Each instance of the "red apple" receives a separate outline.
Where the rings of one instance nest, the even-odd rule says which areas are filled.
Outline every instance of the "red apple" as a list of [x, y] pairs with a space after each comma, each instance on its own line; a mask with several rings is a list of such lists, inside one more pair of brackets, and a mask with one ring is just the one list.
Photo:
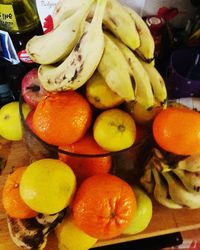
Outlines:
[[33, 126], [33, 117], [35, 110], [34, 108], [33, 110], [31, 110], [26, 118], [26, 120], [25, 120], [27, 125], [28, 125], [31, 130], [34, 131]]
[[26, 103], [27, 103], [33, 107], [36, 107], [38, 103], [43, 96], [47, 94], [47, 92], [42, 86], [39, 80], [38, 75], [38, 70], [39, 69], [35, 68], [31, 70], [23, 77], [22, 82], [22, 95]]

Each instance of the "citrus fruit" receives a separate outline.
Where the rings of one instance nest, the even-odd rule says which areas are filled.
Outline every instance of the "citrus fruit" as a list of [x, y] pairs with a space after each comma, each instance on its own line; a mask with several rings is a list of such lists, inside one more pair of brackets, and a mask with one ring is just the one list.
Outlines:
[[132, 117], [126, 112], [119, 109], [111, 109], [103, 112], [97, 117], [94, 123], [93, 129], [93, 133], [95, 141], [103, 148], [106, 150], [111, 151], [117, 151], [128, 148], [128, 147], [132, 146], [135, 140], [136, 136], [136, 128], [135, 123]]
[[74, 219], [71, 215], [70, 217], [65, 217], [63, 221], [59, 224], [58, 225], [55, 230], [58, 241], [58, 245], [60, 250], [86, 250], [90, 248], [96, 243], [97, 239], [88, 235], [84, 232], [75, 224]]
[[63, 161], [69, 165], [73, 170], [76, 176], [78, 184], [79, 183], [80, 183], [85, 179], [90, 176], [97, 174], [106, 173], [108, 173], [110, 169], [112, 164], [112, 160], [111, 156], [97, 157], [84, 157], [84, 154], [89, 154], [94, 155], [99, 154], [103, 154], [108, 153], [98, 145], [91, 134], [87, 134], [81, 139], [78, 142], [60, 147], [60, 149], [70, 152], [74, 153], [83, 154], [83, 157], [80, 157], [70, 156], [66, 154], [59, 153], [59, 159]]
[[169, 107], [166, 109], [161, 111], [155, 118], [153, 124], [153, 133], [155, 140], [160, 147], [169, 152], [180, 155], [187, 155], [196, 154], [200, 153], [200, 115], [198, 112], [182, 107]]
[[2, 198], [3, 206], [7, 214], [12, 217], [22, 219], [35, 217], [37, 214], [37, 212], [32, 210], [32, 209], [25, 204], [20, 195], [19, 190], [20, 181], [23, 174], [26, 169], [26, 167], [18, 167], [13, 173], [8, 176], [3, 189]]
[[137, 210], [128, 226], [123, 233], [126, 234], [135, 234], [141, 232], [146, 229], [150, 222], [152, 218], [152, 212], [153, 214], [152, 208], [153, 210], [152, 202], [150, 198], [141, 188], [135, 186], [133, 187], [132, 187], [136, 195], [137, 206]]
[[135, 195], [130, 185], [118, 177], [108, 174], [101, 174], [99, 175], [95, 175], [88, 178], [81, 184], [77, 192], [72, 205], [73, 214], [76, 224], [86, 233], [93, 237], [100, 239], [109, 239], [117, 236], [121, 234], [130, 222], [136, 210], [136, 202]]
[[131, 115], [136, 123], [142, 125], [147, 125], [152, 124], [152, 122], [154, 118], [163, 108], [159, 102], [157, 101], [155, 101], [154, 106], [149, 109], [148, 110], [143, 107], [140, 103], [136, 102], [130, 102], [126, 103], [126, 107], [128, 111]]
[[109, 88], [109, 87], [105, 81], [100, 74], [96, 71], [86, 84], [86, 95], [89, 102], [99, 109], [105, 109], [112, 108], [122, 103], [124, 100]]
[[30, 164], [25, 171], [21, 179], [20, 186], [20, 194], [25, 203], [30, 207], [36, 211], [41, 213], [48, 214], [53, 214], [58, 212], [68, 206], [72, 199], [76, 186], [76, 181], [74, 173], [68, 165], [59, 160], [53, 159], [41, 159]]
[[67, 92], [52, 93], [45, 97], [41, 99], [36, 108], [33, 117], [33, 126], [34, 130], [39, 137], [45, 141], [50, 144], [58, 145], [69, 144], [73, 143], [77, 141], [84, 136], [91, 123], [92, 113], [90, 106], [86, 99], [78, 93], [74, 91], [65, 91]]
[[[14, 141], [21, 140], [23, 135], [22, 125], [21, 123], [19, 109], [19, 102], [10, 102], [12, 103], [5, 104], [0, 110], [0, 135], [4, 138], [8, 140], [12, 140]], [[30, 106], [27, 104], [23, 104], [22, 107], [23, 114], [25, 119], [30, 111]]]
[[33, 116], [35, 111], [36, 110], [32, 109], [27, 116], [25, 121], [26, 121], [27, 124], [32, 131], [34, 131], [33, 124]]

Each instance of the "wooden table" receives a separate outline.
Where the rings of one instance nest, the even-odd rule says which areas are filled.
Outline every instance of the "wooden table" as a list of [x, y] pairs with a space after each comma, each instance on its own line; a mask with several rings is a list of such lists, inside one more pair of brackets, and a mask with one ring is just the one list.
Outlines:
[[[102, 246], [106, 245], [119, 243], [139, 239], [171, 233], [190, 230], [200, 228], [200, 209], [193, 209], [195, 210], [185, 209], [175, 210], [166, 208], [153, 201], [153, 217], [150, 224], [146, 230], [141, 233], [134, 235], [129, 236], [123, 235], [114, 239], [101, 242], [100, 241], [94, 246]], [[11, 172], [17, 167], [27, 165], [30, 160], [28, 151], [26, 147], [22, 141], [16, 142], [10, 142], [0, 138], [0, 158], [6, 159], [5, 169], [1, 170], [0, 183], [0, 192], [2, 196], [2, 189], [7, 176]], [[0, 202], [0, 250], [15, 250], [19, 249], [12, 241], [9, 235], [8, 228], [7, 230], [6, 216], [2, 206], [2, 202]], [[48, 243], [45, 250], [57, 250], [57, 242], [54, 233], [51, 233], [48, 238]]]

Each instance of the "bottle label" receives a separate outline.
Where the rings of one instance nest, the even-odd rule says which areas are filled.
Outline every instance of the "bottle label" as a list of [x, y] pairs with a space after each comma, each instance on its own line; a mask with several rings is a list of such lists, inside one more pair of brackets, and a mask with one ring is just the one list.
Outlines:
[[32, 64], [30, 63], [35, 63], [33, 61], [29, 56], [26, 51], [27, 50], [21, 50], [18, 54], [18, 56], [20, 60], [21, 61], [25, 63]]
[[8, 4], [0, 4], [0, 27], [1, 27], [6, 30], [8, 31], [17, 30], [18, 30], [18, 27], [16, 19], [13, 8], [13, 6]]

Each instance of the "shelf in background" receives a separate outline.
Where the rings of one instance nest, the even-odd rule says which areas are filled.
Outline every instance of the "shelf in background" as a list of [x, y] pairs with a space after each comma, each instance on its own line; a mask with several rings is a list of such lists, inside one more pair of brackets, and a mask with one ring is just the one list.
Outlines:
[[[114, 239], [100, 242], [100, 241], [94, 246], [96, 247], [103, 246], [141, 239], [147, 238], [155, 236], [168, 234], [176, 232], [186, 231], [200, 228], [200, 209], [178, 209], [180, 210], [169, 209], [159, 205], [155, 202], [153, 202], [153, 217], [150, 224], [148, 228], [141, 233], [140, 234], [128, 236], [129, 235], [122, 235]], [[16, 142], [9, 142], [0, 138], [0, 158], [2, 157], [7, 158], [6, 164], [5, 168], [1, 171], [0, 184], [0, 193], [2, 193], [2, 189], [6, 178], [9, 173], [13, 171], [16, 167], [23, 166], [29, 163], [29, 155], [27, 150], [25, 146], [22, 141]], [[11, 239], [7, 228], [6, 217], [2, 206], [2, 202], [0, 202], [0, 250], [18, 250], [19, 248], [15, 246]], [[51, 233], [48, 238], [48, 243], [45, 250], [57, 250], [57, 243], [55, 235]]]

